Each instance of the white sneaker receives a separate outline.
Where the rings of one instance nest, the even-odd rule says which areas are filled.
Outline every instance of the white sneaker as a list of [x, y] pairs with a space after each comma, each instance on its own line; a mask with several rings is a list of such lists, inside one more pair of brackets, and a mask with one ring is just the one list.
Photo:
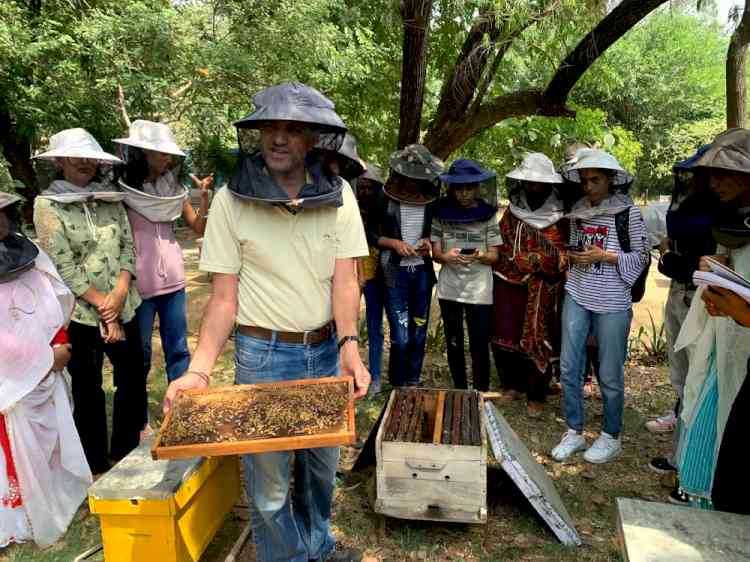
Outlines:
[[566, 460], [578, 451], [582, 450], [586, 448], [585, 440], [582, 434], [578, 434], [575, 430], [569, 429], [563, 436], [559, 444], [552, 450], [551, 455], [553, 459], [559, 462]]
[[621, 443], [619, 437], [615, 438], [603, 431], [589, 449], [587, 449], [583, 456], [586, 461], [596, 464], [601, 464], [611, 461], [621, 453], [622, 449]]
[[676, 414], [672, 411], [654, 420], [646, 421], [645, 426], [647, 430], [653, 433], [665, 433], [672, 432], [675, 428], [677, 421]]

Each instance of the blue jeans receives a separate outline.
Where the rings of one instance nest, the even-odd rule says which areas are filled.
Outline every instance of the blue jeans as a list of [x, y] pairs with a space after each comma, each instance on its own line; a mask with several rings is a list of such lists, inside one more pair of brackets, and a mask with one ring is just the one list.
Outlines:
[[386, 314], [389, 322], [391, 345], [390, 349], [389, 372], [390, 383], [395, 386], [414, 385], [419, 384], [424, 356], [432, 291], [431, 274], [424, 265], [410, 267], [400, 267], [394, 287], [387, 287], [385, 304]]
[[[330, 531], [330, 518], [339, 448], [331, 447], [302, 450], [243, 455], [246, 489], [250, 502], [250, 513], [257, 562], [305, 562], [325, 559], [335, 548], [335, 539]], [[236, 384], [253, 384], [338, 375], [338, 355], [335, 337], [318, 345], [290, 344], [263, 340], [237, 333], [235, 341]], [[290, 472], [294, 469], [293, 489], [290, 495]]]
[[376, 278], [366, 281], [363, 290], [365, 300], [366, 314], [366, 319], [368, 334], [368, 345], [369, 369], [373, 383], [379, 382], [381, 378], [384, 336], [383, 331], [384, 293], [383, 280], [377, 276]]
[[188, 368], [190, 360], [190, 354], [187, 344], [186, 296], [184, 288], [174, 292], [144, 299], [136, 311], [136, 315], [140, 330], [144, 359], [145, 373], [149, 372], [151, 367], [152, 347], [152, 334], [155, 315], [159, 315], [159, 330], [165, 357], [167, 377], [170, 382], [181, 376]]
[[586, 365], [586, 342], [591, 328], [598, 342], [599, 369], [597, 376], [603, 399], [603, 431], [617, 438], [622, 428], [624, 400], [624, 363], [626, 356], [627, 342], [632, 316], [632, 309], [616, 312], [600, 314], [592, 312], [579, 305], [567, 292], [563, 303], [562, 326], [562, 342], [560, 366], [562, 383], [564, 394], [564, 406], [567, 425], [576, 432], [583, 432], [584, 422], [583, 374]]

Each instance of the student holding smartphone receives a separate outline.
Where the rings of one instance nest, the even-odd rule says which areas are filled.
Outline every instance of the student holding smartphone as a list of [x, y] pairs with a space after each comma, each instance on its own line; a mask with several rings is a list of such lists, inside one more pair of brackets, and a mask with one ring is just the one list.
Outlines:
[[455, 388], [468, 389], [464, 351], [464, 315], [468, 327], [474, 390], [488, 391], [490, 369], [489, 344], [492, 303], [492, 265], [498, 258], [498, 247], [502, 244], [497, 219], [497, 207], [480, 196], [484, 195], [496, 201], [495, 172], [483, 169], [476, 161], [461, 159], [453, 162], [448, 172], [438, 177], [447, 185], [447, 196], [438, 201], [431, 231], [431, 240], [434, 259], [443, 265], [438, 278], [437, 291], [444, 326], [449, 365]]
[[492, 348], [498, 373], [504, 390], [503, 399], [509, 401], [527, 398], [527, 414], [531, 417], [540, 416], [548, 392], [553, 363], [559, 359], [559, 332], [562, 290], [566, 260], [567, 222], [563, 221], [564, 205], [559, 193], [564, 179], [555, 171], [553, 162], [544, 154], [534, 153], [527, 155], [519, 166], [506, 175], [511, 202], [500, 222], [501, 235], [508, 243], [500, 247], [500, 258], [494, 266], [495, 280]]

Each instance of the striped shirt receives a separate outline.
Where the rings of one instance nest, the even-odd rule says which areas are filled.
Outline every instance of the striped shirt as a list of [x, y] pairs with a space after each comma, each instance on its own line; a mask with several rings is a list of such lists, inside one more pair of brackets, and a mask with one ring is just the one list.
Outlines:
[[[401, 231], [402, 240], [412, 246], [416, 247], [420, 240], [423, 231], [425, 211], [425, 206], [402, 203], [400, 205]], [[421, 256], [413, 256], [409, 257], [403, 257], [400, 262], [401, 267], [408, 266], [423, 265], [424, 261]]]
[[594, 313], [605, 313], [616, 312], [630, 309], [632, 305], [631, 288], [648, 262], [648, 246], [645, 226], [640, 210], [632, 205], [629, 209], [629, 234], [631, 251], [627, 253], [622, 251], [617, 234], [614, 215], [599, 215], [591, 218], [571, 221], [570, 241], [572, 245], [597, 246], [609, 252], [618, 253], [618, 263], [599, 262], [594, 264], [576, 264], [571, 266], [564, 290], [581, 306]]

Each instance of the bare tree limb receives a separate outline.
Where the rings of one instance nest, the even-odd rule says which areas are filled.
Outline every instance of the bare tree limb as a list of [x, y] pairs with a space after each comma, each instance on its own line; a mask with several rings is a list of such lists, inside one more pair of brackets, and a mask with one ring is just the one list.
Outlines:
[[728, 128], [745, 127], [747, 107], [746, 68], [748, 43], [750, 43], [750, 0], [746, 0], [743, 15], [731, 38], [727, 53], [726, 66], [726, 96], [727, 102], [726, 111]]
[[666, 2], [666, 0], [623, 0], [619, 5], [600, 21], [598, 25], [588, 34], [583, 39], [561, 64], [545, 90], [543, 105], [548, 108], [557, 107], [564, 107], [568, 95], [577, 82], [593, 63], [600, 56], [614, 43], [647, 15], [655, 9]]

